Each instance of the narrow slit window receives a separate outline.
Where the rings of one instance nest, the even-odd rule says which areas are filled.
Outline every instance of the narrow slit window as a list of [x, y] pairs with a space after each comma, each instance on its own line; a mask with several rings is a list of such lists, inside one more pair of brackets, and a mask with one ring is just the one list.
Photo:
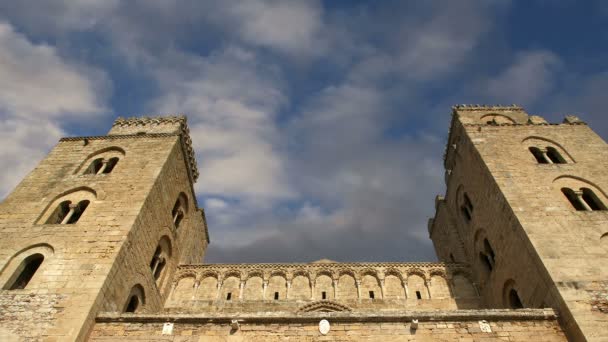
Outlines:
[[111, 173], [115, 167], [119, 160], [119, 158], [117, 157], [112, 157], [114, 158], [110, 158], [107, 162], [107, 164], [106, 166], [102, 173], [107, 174]]
[[555, 164], [564, 164], [567, 162], [566, 161], [558, 151], [556, 148], [552, 147], [548, 146], [550, 147], [547, 147], [547, 157]]
[[374, 291], [369, 291], [369, 297], [370, 299], [374, 299], [375, 298]]
[[28, 284], [31, 280], [42, 263], [45, 257], [41, 254], [34, 254], [34, 255], [27, 257], [22, 263], [18, 269], [19, 274], [13, 283], [8, 290], [25, 289]]
[[274, 300], [278, 300], [279, 298], [279, 292], [274, 292]]
[[545, 158], [542, 151], [537, 147], [530, 147], [529, 150], [535, 158], [538, 163], [541, 164], [548, 164], [548, 162]]
[[231, 292], [228, 292], [226, 296], [226, 300], [229, 301], [231, 300]]
[[416, 297], [418, 300], [422, 299], [422, 297], [420, 291], [416, 291]]
[[322, 299], [326, 299], [327, 297], [326, 292], [324, 291], [322, 291]]

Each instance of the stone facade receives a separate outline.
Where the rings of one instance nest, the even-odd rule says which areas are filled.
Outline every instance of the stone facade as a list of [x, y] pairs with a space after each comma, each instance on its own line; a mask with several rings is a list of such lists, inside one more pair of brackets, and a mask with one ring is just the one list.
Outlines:
[[[0, 205], [0, 340], [13, 341], [157, 340], [178, 341], [279, 340], [376, 340], [459, 341], [498, 340], [521, 341], [608, 340], [608, 270], [606, 266], [608, 205], [606, 167], [607, 145], [576, 117], [567, 117], [563, 124], [553, 125], [516, 107], [456, 106], [453, 113], [445, 158], [447, 192], [435, 200], [436, 214], [428, 226], [440, 263], [338, 263], [327, 260], [297, 264], [202, 264], [209, 239], [204, 211], [198, 207], [192, 186], [199, 176], [186, 121], [184, 116], [117, 119], [107, 136], [64, 138]], [[321, 319], [329, 322], [330, 331], [323, 334], [319, 327]]]

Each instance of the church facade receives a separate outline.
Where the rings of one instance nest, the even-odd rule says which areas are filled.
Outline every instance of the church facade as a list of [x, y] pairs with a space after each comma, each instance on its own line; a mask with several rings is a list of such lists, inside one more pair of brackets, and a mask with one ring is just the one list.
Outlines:
[[414, 262], [340, 263], [325, 259], [310, 263], [270, 264], [203, 264], [209, 238], [205, 214], [198, 204], [193, 188], [198, 173], [185, 116], [117, 119], [106, 136], [65, 137], [0, 205], [0, 341], [243, 341], [252, 340], [275, 341], [403, 341], [608, 341], [608, 145], [577, 117], [567, 116], [561, 124], [550, 124], [516, 106], [461, 106], [452, 107], [452, 117], [444, 159], [446, 194], [435, 199], [436, 213], [427, 226], [440, 262]]

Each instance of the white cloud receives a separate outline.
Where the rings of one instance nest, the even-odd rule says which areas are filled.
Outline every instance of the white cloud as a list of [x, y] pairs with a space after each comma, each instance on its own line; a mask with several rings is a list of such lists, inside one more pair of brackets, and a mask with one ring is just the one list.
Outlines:
[[315, 1], [291, 1], [287, 2], [270, 0], [254, 0], [256, 1], [232, 2], [226, 2], [228, 7], [227, 11], [235, 17], [239, 33], [244, 40], [253, 44], [274, 48], [281, 51], [297, 54], [318, 55], [323, 48], [322, 23], [322, 9], [319, 3]]
[[79, 65], [71, 64], [58, 56], [56, 49], [49, 45], [32, 43], [24, 36], [15, 32], [9, 24], [0, 22], [0, 90], [0, 119], [2, 124], [0, 128], [0, 175], [0, 197], [10, 191], [27, 172], [32, 169], [64, 133], [56, 122], [67, 116], [74, 117], [94, 114], [103, 112], [99, 94], [107, 84], [101, 72]]
[[[254, 56], [241, 49], [229, 48], [224, 51], [205, 58], [197, 56], [177, 54], [170, 57], [171, 62], [160, 67], [157, 76], [164, 93], [150, 105], [155, 111], [168, 112], [182, 112], [188, 114], [195, 148], [197, 152], [201, 175], [196, 189], [207, 194], [220, 194], [224, 196], [243, 196], [249, 198], [257, 197], [269, 200], [293, 196], [285, 171], [285, 161], [277, 145], [279, 136], [275, 122], [277, 112], [286, 101], [281, 89], [281, 80], [270, 70], [264, 73]], [[174, 65], [178, 65], [179, 70], [172, 69]]]
[[516, 103], [524, 106], [532, 104], [553, 88], [556, 73], [561, 65], [561, 61], [556, 55], [549, 51], [540, 50], [520, 53], [516, 56], [512, 64], [502, 71], [495, 77], [486, 81], [482, 86], [483, 92], [493, 100], [499, 103]]

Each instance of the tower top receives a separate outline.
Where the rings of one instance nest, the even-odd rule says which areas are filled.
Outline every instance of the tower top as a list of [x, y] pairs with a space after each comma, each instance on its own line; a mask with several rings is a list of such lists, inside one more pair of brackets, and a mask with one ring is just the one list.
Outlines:
[[169, 115], [165, 116], [148, 116], [125, 118], [120, 117], [115, 120], [112, 127], [108, 133], [108, 136], [117, 136], [121, 135], [136, 136], [152, 136], [162, 134], [171, 134], [180, 135], [182, 142], [182, 147], [184, 151], [192, 178], [192, 182], [196, 182], [199, 175], [191, 138], [189, 134], [189, 128], [187, 124], [187, 117], [184, 115]]

